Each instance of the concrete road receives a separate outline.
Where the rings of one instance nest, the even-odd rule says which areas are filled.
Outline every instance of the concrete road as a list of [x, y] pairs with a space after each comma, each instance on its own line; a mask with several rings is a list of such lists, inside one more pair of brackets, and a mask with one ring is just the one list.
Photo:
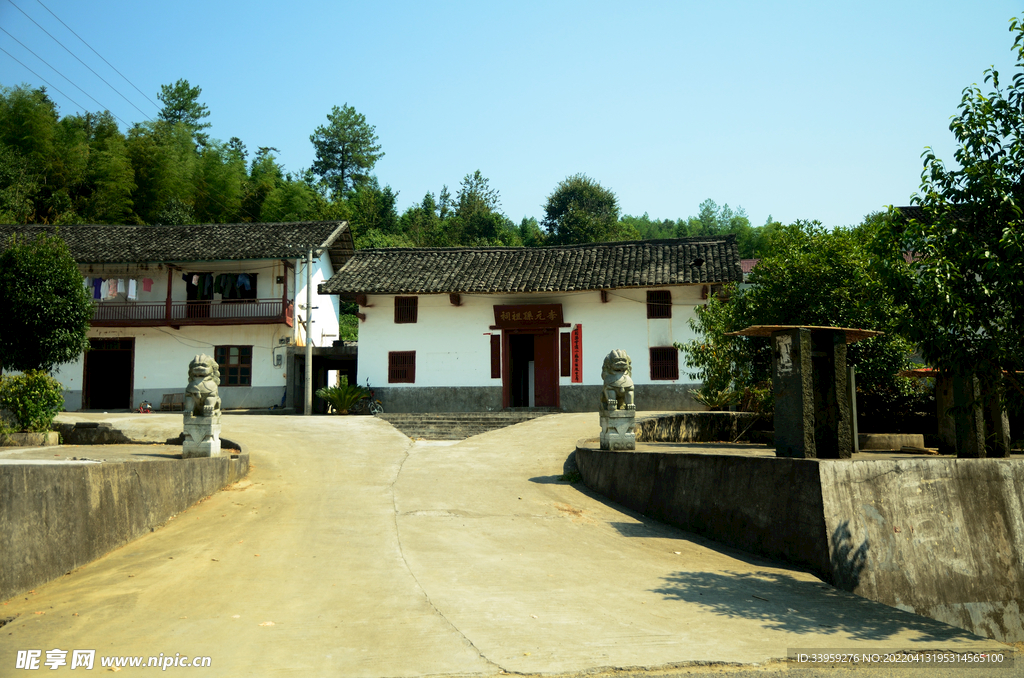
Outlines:
[[[383, 421], [365, 417], [225, 416], [223, 436], [246, 444], [254, 466], [250, 478], [179, 515], [158, 530], [58, 580], [0, 606], [0, 648], [0, 676], [28, 674], [14, 669], [17, 650], [69, 650], [93, 649], [102, 656], [210, 656], [206, 676], [396, 676], [558, 674], [617, 668], [683, 674], [704, 664], [765, 665], [774, 672], [789, 648], [897, 649], [994, 647], [962, 631], [835, 590], [810, 575], [751, 557], [629, 513], [557, 477], [576, 439], [593, 434], [594, 415], [554, 415], [452, 444], [411, 441]], [[138, 436], [160, 441], [177, 433], [179, 415], [104, 415]]]

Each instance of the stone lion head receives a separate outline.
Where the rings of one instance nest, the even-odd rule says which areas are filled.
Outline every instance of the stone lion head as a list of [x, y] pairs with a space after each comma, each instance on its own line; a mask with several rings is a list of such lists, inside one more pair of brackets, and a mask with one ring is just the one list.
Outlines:
[[624, 350], [617, 349], [610, 352], [604, 360], [602, 371], [602, 378], [606, 378], [613, 375], [631, 375], [631, 360]]
[[205, 381], [210, 380], [215, 384], [219, 385], [220, 381], [220, 375], [219, 366], [213, 358], [205, 354], [201, 354], [195, 356], [189, 365], [188, 376], [190, 381]]

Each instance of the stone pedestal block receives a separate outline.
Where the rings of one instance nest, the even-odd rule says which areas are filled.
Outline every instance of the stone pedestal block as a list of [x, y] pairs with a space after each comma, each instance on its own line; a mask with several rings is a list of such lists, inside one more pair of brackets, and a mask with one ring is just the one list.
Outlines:
[[846, 336], [844, 330], [827, 328], [788, 328], [772, 332], [773, 360], [773, 388], [775, 396], [775, 443], [777, 456], [803, 458], [850, 458], [852, 453], [852, 421], [847, 393]]
[[221, 427], [220, 414], [208, 417], [200, 416], [196, 417], [187, 411], [184, 416], [184, 436], [182, 458], [212, 457], [221, 456], [221, 448], [220, 433]]
[[636, 450], [635, 421], [635, 410], [601, 410], [600, 415], [601, 430], [600, 441], [601, 450], [617, 451], [622, 450]]

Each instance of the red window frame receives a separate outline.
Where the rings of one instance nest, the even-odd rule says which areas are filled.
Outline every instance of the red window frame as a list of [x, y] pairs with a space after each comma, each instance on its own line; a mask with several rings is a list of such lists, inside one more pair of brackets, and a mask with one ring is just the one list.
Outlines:
[[678, 357], [679, 351], [673, 346], [667, 347], [650, 347], [649, 351], [650, 373], [650, 379], [653, 381], [668, 380], [679, 380]]
[[252, 346], [232, 345], [223, 345], [214, 347], [214, 359], [218, 364], [220, 372], [220, 387], [252, 387]]
[[416, 351], [393, 351], [388, 353], [388, 383], [415, 383]]
[[672, 296], [670, 290], [649, 290], [647, 293], [647, 318], [651, 319], [672, 318]]
[[418, 319], [418, 297], [414, 296], [410, 297], [396, 296], [394, 310], [394, 323], [401, 324], [416, 323]]

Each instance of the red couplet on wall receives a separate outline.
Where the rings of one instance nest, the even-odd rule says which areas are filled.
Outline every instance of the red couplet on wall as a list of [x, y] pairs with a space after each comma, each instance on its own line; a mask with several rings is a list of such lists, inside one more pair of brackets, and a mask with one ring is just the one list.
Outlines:
[[583, 383], [582, 372], [582, 324], [577, 324], [574, 328], [571, 333], [572, 368], [571, 377], [571, 383]]

